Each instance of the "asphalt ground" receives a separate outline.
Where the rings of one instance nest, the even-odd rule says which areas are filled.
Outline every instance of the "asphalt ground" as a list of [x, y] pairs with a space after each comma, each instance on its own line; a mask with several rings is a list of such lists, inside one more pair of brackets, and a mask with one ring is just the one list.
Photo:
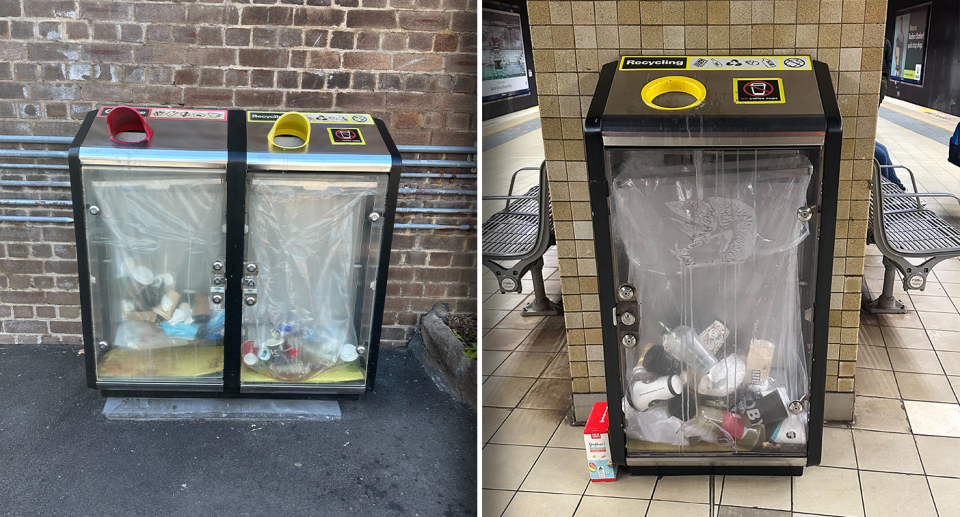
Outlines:
[[416, 359], [405, 351], [381, 350], [376, 388], [359, 400], [341, 401], [342, 420], [329, 422], [216, 421], [109, 421], [101, 414], [104, 398], [85, 385], [83, 356], [76, 354], [80, 347], [14, 345], [0, 348], [0, 515], [23, 516], [217, 516], [447, 516], [476, 515], [477, 501], [476, 413], [438, 390]]

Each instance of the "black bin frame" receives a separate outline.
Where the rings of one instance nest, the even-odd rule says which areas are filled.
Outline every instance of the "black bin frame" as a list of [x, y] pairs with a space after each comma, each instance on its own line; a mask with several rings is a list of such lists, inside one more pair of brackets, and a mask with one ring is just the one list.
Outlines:
[[[95, 344], [93, 335], [90, 269], [86, 231], [86, 210], [82, 182], [82, 168], [79, 151], [100, 110], [89, 111], [69, 149], [68, 156], [76, 240], [83, 341], [87, 387], [100, 390], [101, 396], [212, 398], [328, 399], [333, 398], [356, 399], [363, 395], [336, 393], [336, 389], [320, 392], [309, 387], [299, 390], [241, 392], [240, 374], [242, 369], [241, 336], [243, 301], [242, 285], [245, 245], [244, 229], [246, 213], [247, 151], [247, 113], [242, 110], [227, 110], [226, 220], [226, 245], [224, 261], [226, 282], [224, 301], [225, 320], [224, 331], [224, 364], [222, 389], [212, 390], [207, 386], [185, 383], [111, 383], [107, 386], [97, 381]], [[366, 370], [365, 391], [374, 390], [390, 258], [400, 179], [401, 155], [382, 120], [373, 118], [391, 156], [388, 185], [383, 216], [383, 225]], [[326, 171], [297, 171], [308, 174], [326, 174]]]
[[[820, 203], [818, 207], [819, 223], [812, 363], [806, 466], [818, 466], [821, 460], [831, 288], [842, 139], [842, 121], [828, 66], [822, 62], [811, 60], [816, 75], [826, 128], [822, 150]], [[601, 316], [611, 314], [617, 307], [612, 250], [613, 245], [609, 199], [611, 188], [606, 178], [603, 136], [605, 106], [620, 60], [604, 65], [584, 124], [584, 138], [593, 224]], [[601, 317], [605, 323], [602, 327], [604, 369], [609, 418], [611, 459], [614, 463], [628, 469], [633, 475], [801, 475], [804, 467], [781, 465], [723, 465], [722, 457], [712, 462], [708, 454], [701, 465], [658, 465], [628, 466], [626, 459], [627, 453], [622, 404], [621, 363], [617, 328]], [[687, 116], [680, 115], [656, 121], [666, 127], [686, 128]], [[738, 122], [759, 132], [777, 121], [755, 119]], [[724, 122], [705, 120], [703, 116], [696, 127], [716, 127]], [[810, 148], [805, 146], [780, 145], [781, 149]], [[617, 128], [624, 128], [625, 121], [620, 118], [614, 122]], [[696, 145], [675, 149], [698, 149]]]

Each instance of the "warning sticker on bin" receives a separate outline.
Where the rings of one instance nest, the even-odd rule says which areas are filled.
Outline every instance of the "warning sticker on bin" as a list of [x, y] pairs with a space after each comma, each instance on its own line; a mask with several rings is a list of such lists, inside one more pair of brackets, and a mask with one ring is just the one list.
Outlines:
[[734, 101], [738, 104], [769, 103], [784, 103], [785, 101], [783, 84], [781, 78], [738, 78], [734, 80]]
[[637, 56], [622, 56], [619, 66], [619, 70], [624, 71], [649, 70], [786, 70], [812, 70], [810, 57], [802, 56], [653, 56], [649, 57]]
[[[183, 109], [155, 108], [139, 108], [135, 108], [144, 118], [155, 119], [171, 119], [194, 120], [226, 121], [227, 117], [227, 112], [223, 110]], [[103, 106], [98, 113], [97, 117], [106, 117], [113, 110], [114, 106]]]
[[331, 143], [335, 145], [365, 145], [361, 132], [358, 128], [327, 128], [331, 139]]
[[[339, 123], [362, 124], [374, 124], [373, 118], [368, 114], [334, 113], [323, 113], [301, 112], [311, 123]], [[286, 112], [274, 112], [252, 111], [247, 113], [247, 120], [250, 122], [274, 122]]]

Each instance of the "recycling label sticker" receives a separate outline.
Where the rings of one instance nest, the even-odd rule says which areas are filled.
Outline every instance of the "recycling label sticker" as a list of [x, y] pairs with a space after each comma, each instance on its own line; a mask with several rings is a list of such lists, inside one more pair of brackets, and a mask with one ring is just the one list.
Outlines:
[[365, 145], [361, 132], [358, 128], [329, 128], [327, 129], [331, 139], [331, 143], [335, 145]]
[[784, 103], [785, 99], [782, 79], [778, 78], [738, 78], [734, 80], [734, 101], [738, 104], [769, 103]]
[[[134, 108], [143, 118], [156, 119], [171, 119], [227, 121], [227, 110], [181, 109], [159, 108], [144, 108], [139, 107]], [[98, 113], [97, 117], [106, 117], [114, 108], [114, 106], [103, 106]]]
[[676, 57], [664, 56], [622, 56], [618, 70], [625, 71], [648, 70], [812, 70], [811, 59], [805, 56], [680, 56]]
[[[334, 113], [323, 113], [301, 112], [311, 123], [339, 123], [362, 124], [374, 124], [373, 118], [368, 114]], [[247, 111], [247, 120], [250, 122], [274, 122], [286, 112]]]

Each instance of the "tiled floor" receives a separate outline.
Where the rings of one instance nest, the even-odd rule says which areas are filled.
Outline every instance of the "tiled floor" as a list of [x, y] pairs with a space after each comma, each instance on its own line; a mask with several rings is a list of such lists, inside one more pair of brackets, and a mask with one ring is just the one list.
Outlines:
[[[960, 517], [960, 310], [960, 260], [950, 260], [937, 266], [925, 292], [896, 290], [911, 312], [901, 316], [863, 316], [859, 351], [855, 423], [849, 426], [828, 426], [824, 431], [823, 466], [805, 469], [804, 476], [792, 478], [717, 477], [716, 490], [719, 517], [857, 516], [864, 517]], [[562, 318], [522, 318], [518, 311], [526, 304], [528, 295], [501, 295], [488, 271], [484, 273], [482, 453], [483, 516], [673, 516], [709, 516], [708, 477], [651, 478], [622, 476], [614, 483], [588, 483], [581, 428], [571, 427], [565, 417], [571, 398]], [[924, 190], [960, 193], [960, 169], [945, 162], [946, 147], [881, 119], [877, 138], [888, 146], [895, 161], [912, 167]], [[880, 292], [883, 270], [875, 246], [868, 249], [866, 281], [873, 292]], [[555, 254], [552, 249], [544, 272], [551, 298], [560, 293]], [[960, 219], [960, 206], [929, 204], [954, 219]], [[525, 280], [524, 291], [530, 293], [529, 280]]]

